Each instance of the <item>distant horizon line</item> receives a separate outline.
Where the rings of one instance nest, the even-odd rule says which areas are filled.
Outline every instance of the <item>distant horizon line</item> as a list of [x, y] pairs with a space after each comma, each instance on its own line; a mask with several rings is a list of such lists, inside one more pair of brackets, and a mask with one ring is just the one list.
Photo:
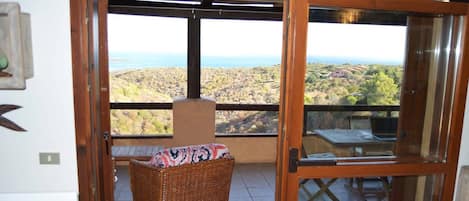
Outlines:
[[[131, 52], [127, 53], [123, 52], [110, 52], [109, 63], [109, 68], [111, 71], [120, 70], [140, 69], [151, 68], [165, 68], [170, 67], [187, 68], [187, 58], [186, 54], [160, 54], [150, 53], [146, 54]], [[204, 56], [201, 59], [201, 67], [222, 68], [248, 68], [272, 66], [281, 64], [281, 56]], [[365, 65], [379, 64], [382, 65], [403, 65], [402, 61], [383, 59], [376, 59], [353, 57], [327, 56], [307, 55], [307, 63], [331, 64], [338, 65], [344, 64]]]

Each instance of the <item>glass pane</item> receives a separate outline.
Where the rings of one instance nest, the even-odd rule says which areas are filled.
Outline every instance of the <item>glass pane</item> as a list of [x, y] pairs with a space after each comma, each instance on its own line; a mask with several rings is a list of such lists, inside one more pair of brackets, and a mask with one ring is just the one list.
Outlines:
[[298, 196], [300, 201], [312, 201], [335, 200], [360, 201], [364, 200], [371, 201], [391, 200], [408, 201], [416, 201], [441, 200], [440, 193], [442, 189], [443, 175], [432, 175], [430, 176], [408, 176], [402, 177], [382, 176], [366, 177], [344, 178], [303, 179], [300, 179]]
[[110, 78], [110, 102], [172, 102], [173, 98], [177, 96], [186, 96], [187, 90], [187, 19], [180, 18], [126, 15], [118, 14], [108, 14], [108, 21], [109, 64]]
[[242, 134], [277, 134], [278, 122], [278, 112], [266, 111], [216, 111], [216, 134], [219, 135]]
[[173, 115], [171, 110], [111, 110], [111, 134], [115, 136], [124, 135], [138, 136], [153, 135], [172, 135], [173, 131]]
[[214, 98], [219, 103], [248, 104], [279, 104], [280, 69], [282, 37], [282, 22], [262, 21], [222, 20], [215, 20], [203, 19], [201, 23], [201, 88], [201, 92], [203, 96]]
[[[305, 105], [399, 105], [400, 91], [403, 69], [402, 65], [385, 63], [377, 64], [364, 64], [359, 62], [366, 62], [362, 60], [355, 60], [348, 58], [334, 58], [334, 60], [317, 60], [313, 57], [308, 57], [313, 62], [322, 62], [320, 63], [308, 63], [307, 68], [307, 73], [305, 79]], [[363, 31], [369, 31], [367, 28]], [[332, 62], [341, 62], [336, 64]]]
[[[455, 79], [459, 58], [459, 49], [462, 18], [450, 16], [432, 16], [426, 15], [414, 16], [403, 13], [397, 13], [355, 10], [337, 10], [336, 13], [339, 18], [350, 15], [345, 24], [341, 19], [336, 23], [309, 23], [307, 50], [307, 61], [304, 98], [305, 104], [305, 124], [303, 146], [307, 154], [322, 154], [337, 157], [373, 157], [378, 156], [421, 157], [428, 160], [441, 162], [445, 160], [449, 133], [448, 129], [454, 93]], [[380, 21], [379, 15], [387, 15], [389, 21]], [[377, 21], [369, 21], [373, 15]]]

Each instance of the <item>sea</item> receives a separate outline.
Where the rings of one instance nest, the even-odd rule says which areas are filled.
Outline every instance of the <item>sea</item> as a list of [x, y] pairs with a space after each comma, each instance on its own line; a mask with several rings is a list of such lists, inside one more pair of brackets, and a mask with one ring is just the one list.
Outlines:
[[[114, 71], [134, 69], [157, 68], [168, 67], [179, 67], [183, 68], [187, 67], [187, 55], [181, 54], [168, 54], [146, 53], [134, 53], [110, 52], [109, 66], [110, 71]], [[281, 61], [281, 56], [234, 56], [230, 57], [222, 56], [201, 56], [201, 67], [226, 68], [243, 68], [262, 67], [280, 65]], [[329, 57], [319, 56], [307, 56], [307, 63], [340, 64], [365, 64], [399, 65], [403, 62], [388, 60], [390, 61], [365, 58]]]

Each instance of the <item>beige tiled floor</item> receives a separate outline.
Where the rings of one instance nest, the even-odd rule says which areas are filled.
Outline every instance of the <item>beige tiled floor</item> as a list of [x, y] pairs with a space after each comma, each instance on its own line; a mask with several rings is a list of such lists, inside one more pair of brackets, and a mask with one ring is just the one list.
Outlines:
[[[274, 201], [275, 183], [275, 168], [274, 164], [236, 164], [233, 174], [230, 195], [230, 201]], [[359, 195], [357, 191], [346, 187], [348, 180], [344, 179], [339, 179], [330, 187], [331, 191], [342, 201], [357, 201], [368, 200], [366, 201], [383, 200], [372, 196], [366, 198]], [[129, 178], [126, 166], [119, 166], [118, 168], [117, 175], [119, 179], [115, 187], [115, 201], [132, 201], [132, 197], [129, 186]], [[312, 180], [306, 183], [306, 188], [313, 193], [319, 190], [317, 186]], [[309, 200], [308, 197], [304, 191], [300, 189], [299, 194], [299, 201], [305, 201]], [[315, 200], [320, 201], [327, 201], [331, 200], [324, 194]]]
[[275, 183], [275, 166], [272, 164], [250, 164], [248, 165], [236, 165], [234, 171], [232, 179], [232, 183], [230, 193], [230, 201], [274, 201]]

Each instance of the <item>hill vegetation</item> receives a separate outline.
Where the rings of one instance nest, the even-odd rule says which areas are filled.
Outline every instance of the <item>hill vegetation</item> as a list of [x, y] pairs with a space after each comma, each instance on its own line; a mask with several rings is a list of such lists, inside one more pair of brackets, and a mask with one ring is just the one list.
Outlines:
[[[329, 105], [344, 104], [349, 105], [358, 104], [381, 105], [392, 105], [399, 104], [400, 83], [402, 78], [402, 67], [398, 66], [374, 65], [358, 65], [346, 64], [338, 65], [316, 64], [308, 64], [305, 79], [305, 104], [325, 104]], [[278, 104], [280, 95], [280, 66], [276, 66], [245, 68], [202, 68], [201, 83], [201, 90], [202, 96], [213, 98], [219, 103], [250, 104]], [[172, 102], [174, 97], [185, 96], [187, 89], [187, 84], [186, 68], [153, 68], [110, 72], [110, 102]], [[134, 134], [138, 135], [153, 134], [172, 134], [172, 112], [164, 110], [111, 110], [111, 117], [112, 134]], [[278, 114], [274, 112], [256, 111], [217, 111], [216, 122], [216, 133], [277, 133]], [[315, 112], [310, 122], [315, 127], [333, 126], [340, 127], [341, 122], [333, 125], [325, 123], [329, 119], [340, 118], [336, 114]]]

